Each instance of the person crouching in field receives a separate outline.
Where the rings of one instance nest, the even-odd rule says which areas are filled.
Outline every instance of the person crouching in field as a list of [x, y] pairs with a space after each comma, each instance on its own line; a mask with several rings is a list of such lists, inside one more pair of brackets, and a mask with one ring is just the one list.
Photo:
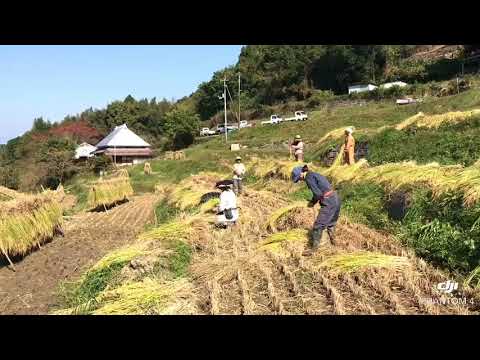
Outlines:
[[355, 140], [353, 136], [352, 137], [353, 130], [354, 129], [350, 127], [346, 129], [345, 130], [345, 136], [344, 157], [344, 163], [349, 165], [353, 165], [355, 162], [354, 158], [355, 148]]
[[233, 189], [236, 195], [240, 195], [242, 191], [242, 183], [243, 177], [246, 171], [246, 169], [242, 161], [241, 157], [237, 156], [235, 160], [235, 163], [233, 167], [233, 173], [234, 171], [233, 180]]
[[231, 225], [235, 225], [238, 219], [239, 215], [237, 205], [237, 199], [235, 194], [232, 189], [233, 185], [233, 180], [225, 180], [216, 183], [215, 187], [221, 191], [220, 197], [220, 201], [219, 205], [217, 209], [217, 222], [216, 227], [224, 229]]
[[[301, 180], [305, 181], [307, 186], [313, 194], [312, 198], [309, 203], [309, 207], [314, 207], [318, 201], [321, 207], [319, 214], [313, 225], [311, 244], [311, 249], [303, 254], [310, 255], [320, 247], [328, 243], [335, 244], [335, 227], [340, 214], [341, 201], [337, 193], [325, 177], [315, 172], [309, 171], [308, 166], [305, 165], [294, 168], [292, 172], [292, 180], [296, 183]], [[324, 230], [328, 230], [326, 235]], [[329, 241], [327, 238], [328, 233]]]

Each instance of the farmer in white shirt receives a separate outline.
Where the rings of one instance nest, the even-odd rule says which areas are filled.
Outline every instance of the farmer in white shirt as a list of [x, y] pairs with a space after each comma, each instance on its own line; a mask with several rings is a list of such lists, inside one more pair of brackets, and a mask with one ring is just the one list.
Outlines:
[[295, 139], [291, 146], [291, 150], [295, 151], [294, 152], [295, 160], [299, 162], [303, 162], [304, 160], [304, 152], [303, 154], [304, 148], [304, 144], [302, 140], [300, 135], [296, 135], [295, 138]]
[[238, 219], [239, 215], [237, 205], [237, 199], [235, 194], [232, 190], [233, 184], [233, 180], [225, 180], [217, 183], [215, 187], [221, 190], [220, 198], [220, 202], [217, 211], [217, 222], [216, 226], [220, 228], [226, 228], [230, 225], [235, 225]]
[[240, 195], [242, 191], [242, 185], [243, 175], [245, 174], [246, 170], [245, 166], [244, 165], [241, 161], [242, 161], [241, 157], [237, 156], [233, 168], [234, 175], [233, 176], [233, 189], [236, 195]]

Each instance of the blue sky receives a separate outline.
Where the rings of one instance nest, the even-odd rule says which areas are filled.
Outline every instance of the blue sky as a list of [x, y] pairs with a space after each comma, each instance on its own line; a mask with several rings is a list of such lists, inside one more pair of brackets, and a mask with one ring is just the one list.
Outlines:
[[242, 45], [134, 46], [4, 46], [0, 47], [0, 144], [23, 133], [31, 127], [34, 118], [41, 116], [52, 121], [59, 121], [69, 114], [77, 114], [89, 107], [102, 108], [112, 101], [124, 99], [129, 93], [136, 98], [158, 98], [177, 99], [192, 94], [201, 82], [209, 80], [214, 72], [226, 66], [236, 64]]

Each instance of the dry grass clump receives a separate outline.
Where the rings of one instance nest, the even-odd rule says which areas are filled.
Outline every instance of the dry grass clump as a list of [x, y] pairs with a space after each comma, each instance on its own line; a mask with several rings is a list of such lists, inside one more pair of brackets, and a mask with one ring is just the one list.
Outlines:
[[118, 172], [115, 177], [105, 179], [101, 179], [91, 186], [88, 195], [88, 206], [93, 209], [94, 209], [100, 206], [110, 206], [118, 202], [129, 198], [134, 192], [129, 179], [127, 171], [124, 169]]
[[168, 199], [169, 203], [174, 206], [181, 210], [185, 210], [192, 207], [198, 205], [202, 196], [206, 191], [193, 190], [189, 187], [178, 187], [173, 190], [170, 195]]
[[141, 234], [138, 238], [139, 241], [150, 241], [154, 240], [173, 241], [183, 239], [187, 237], [191, 234], [193, 230], [191, 226], [189, 221], [176, 220], [171, 222], [164, 224], [152, 229], [145, 232]]
[[[279, 160], [271, 158], [261, 159], [253, 158], [255, 159], [247, 164], [250, 173], [254, 174], [257, 177], [264, 179], [270, 179], [274, 178], [284, 180], [290, 180], [292, 171], [296, 167], [302, 165], [306, 163], [300, 163], [295, 161]], [[312, 163], [308, 163], [309, 168], [315, 171], [315, 168]]]
[[344, 136], [346, 127], [341, 127], [343, 128], [338, 128], [331, 131], [324, 135], [317, 143], [317, 144], [321, 144], [328, 140], [336, 140], [340, 139]]
[[423, 112], [419, 112], [419, 113], [415, 115], [408, 118], [401, 122], [396, 125], [395, 124], [395, 129], [398, 130], [402, 130], [416, 123], [417, 121], [425, 116]]
[[288, 243], [298, 242], [302, 244], [307, 243], [308, 239], [308, 230], [302, 229], [294, 229], [289, 231], [279, 232], [271, 235], [263, 241], [258, 249], [261, 251], [268, 251], [280, 255], [284, 254], [288, 254], [285, 244]]
[[220, 201], [220, 199], [218, 198], [214, 198], [209, 200], [200, 206], [200, 212], [203, 213], [209, 212], [219, 205]]
[[99, 305], [97, 309], [92, 312], [93, 315], [132, 315], [177, 314], [192, 314], [196, 312], [194, 303], [191, 296], [193, 291], [192, 284], [185, 279], [181, 279], [163, 283], [150, 278], [146, 278], [139, 282], [127, 283], [115, 289], [103, 292], [98, 296], [97, 301]]
[[471, 272], [469, 276], [465, 279], [464, 283], [464, 287], [471, 287], [475, 289], [480, 289], [480, 266], [479, 266]]
[[248, 172], [251, 173], [255, 176], [261, 178], [273, 177], [275, 175], [277, 167], [277, 162], [273, 159], [265, 159], [263, 160], [257, 160], [247, 164], [248, 168]]
[[1, 186], [0, 187], [0, 200], [2, 201], [14, 199], [18, 197], [21, 197], [22, 195], [21, 193], [11, 189]]
[[110, 253], [105, 256], [94, 265], [89, 271], [95, 271], [107, 268], [113, 265], [123, 263], [130, 261], [139, 256], [146, 254], [142, 247], [137, 244], [133, 245], [119, 249]]
[[29, 195], [23, 194], [15, 199], [2, 202], [0, 206], [0, 250], [7, 259], [9, 255], [24, 255], [33, 248], [39, 246], [54, 235], [55, 229], [61, 225], [63, 221], [63, 210], [50, 191], [37, 195]]
[[322, 174], [332, 177], [335, 183], [340, 183], [345, 181], [358, 182], [373, 182], [384, 186], [392, 190], [396, 190], [403, 187], [422, 184], [431, 188], [435, 197], [450, 191], [458, 191], [463, 192], [465, 206], [471, 206], [477, 203], [480, 198], [480, 168], [477, 164], [469, 167], [464, 167], [456, 165], [452, 166], [443, 166], [436, 163], [432, 163], [420, 165], [413, 161], [408, 161], [397, 163], [389, 163], [373, 167], [370, 167], [365, 159], [362, 159], [352, 166], [342, 165], [335, 165], [322, 171]]
[[395, 270], [401, 270], [410, 265], [408, 257], [388, 255], [379, 253], [365, 252], [356, 252], [352, 253], [345, 253], [331, 256], [321, 262], [318, 266], [327, 268], [335, 272], [349, 273], [358, 271], [369, 268], [381, 268]]
[[462, 122], [469, 121], [471, 118], [480, 114], [480, 109], [476, 109], [462, 112], [458, 111], [454, 112], [448, 112], [443, 114], [431, 115], [426, 115], [420, 112], [420, 113], [403, 121], [395, 126], [395, 129], [400, 130], [404, 129], [412, 125], [416, 125], [417, 127], [434, 128], [438, 128], [443, 125], [454, 125]]
[[276, 230], [280, 231], [284, 231], [292, 229], [308, 229], [312, 227], [314, 222], [316, 218], [317, 213], [315, 209], [306, 207], [297, 207], [289, 211], [279, 218], [276, 222]]
[[278, 223], [280, 219], [286, 216], [291, 212], [299, 208], [307, 208], [307, 203], [304, 201], [300, 201], [291, 204], [287, 206], [281, 208], [273, 212], [268, 219], [267, 224], [267, 229], [273, 232], [276, 232], [277, 230]]
[[173, 187], [157, 186], [156, 189], [157, 192], [163, 192], [167, 197], [167, 201], [172, 205], [182, 210], [184, 210], [198, 205], [202, 196], [206, 193], [211, 192], [214, 188], [216, 182], [223, 179], [229, 175], [217, 172], [202, 172], [185, 179]]

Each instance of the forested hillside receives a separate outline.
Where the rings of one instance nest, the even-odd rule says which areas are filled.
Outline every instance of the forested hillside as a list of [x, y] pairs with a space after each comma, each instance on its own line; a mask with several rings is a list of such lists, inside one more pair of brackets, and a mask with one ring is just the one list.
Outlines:
[[475, 50], [475, 46], [457, 45], [447, 53], [431, 53], [430, 57], [414, 57], [419, 53], [425, 52], [424, 46], [412, 45], [290, 45], [286, 46], [266, 45], [243, 46], [237, 64], [215, 72], [211, 80], [200, 85], [198, 90], [184, 101], [195, 107], [202, 120], [206, 120], [222, 110], [217, 95], [222, 93], [224, 76], [229, 80], [229, 90], [234, 100], [238, 94], [237, 77], [240, 72], [242, 84], [241, 101], [243, 109], [260, 109], [264, 106], [290, 101], [302, 101], [314, 96], [319, 90], [332, 92], [337, 95], [345, 94], [349, 84], [360, 82], [379, 83], [400, 80], [410, 83], [420, 83], [450, 79], [459, 72], [459, 59]]
[[[137, 133], [156, 148], [181, 148], [191, 144], [198, 127], [198, 119], [196, 114], [164, 99], [158, 103], [155, 98], [149, 99], [135, 100], [132, 96], [128, 96], [122, 101], [114, 101], [104, 109], [88, 109], [80, 114], [66, 117], [60, 122], [52, 122], [39, 118], [35, 119], [31, 130], [23, 135], [9, 141], [0, 152], [0, 185], [15, 189], [20, 189], [25, 191], [37, 189], [42, 186], [54, 188], [77, 173], [95, 167], [96, 163], [77, 164], [72, 160], [76, 144], [84, 142], [95, 144], [112, 130], [116, 126], [126, 123], [133, 131]], [[107, 161], [104, 159], [99, 159], [95, 161]]]

